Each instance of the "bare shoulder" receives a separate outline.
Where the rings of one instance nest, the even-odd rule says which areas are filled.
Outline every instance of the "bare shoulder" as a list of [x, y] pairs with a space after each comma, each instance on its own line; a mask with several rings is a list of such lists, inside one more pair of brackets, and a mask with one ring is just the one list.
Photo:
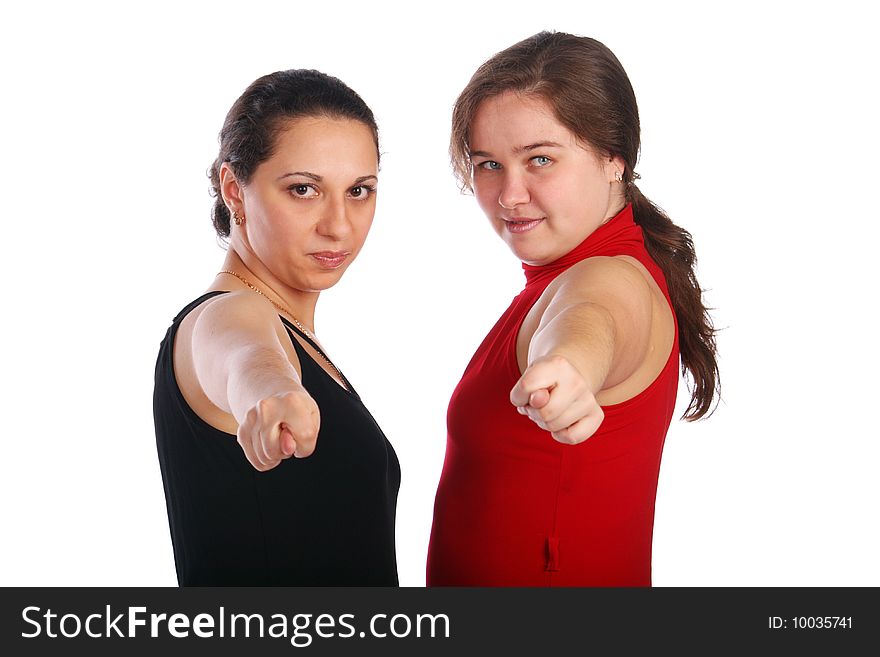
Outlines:
[[616, 404], [633, 397], [648, 387], [664, 368], [673, 347], [674, 333], [674, 320], [671, 309], [662, 291], [647, 269], [637, 259], [627, 256], [602, 257], [589, 258], [573, 266], [554, 280], [545, 292], [549, 297], [541, 300], [544, 305], [540, 321], [543, 325], [567, 310], [581, 307], [600, 306], [603, 315], [612, 321], [614, 336], [614, 358], [603, 387], [596, 399], [603, 405]]
[[[263, 327], [270, 326], [274, 323], [281, 324], [273, 307], [260, 297], [248, 291], [237, 290], [210, 298], [190, 313], [184, 321], [189, 320], [191, 325], [207, 325], [209, 329], [214, 330], [233, 329], [238, 326], [246, 330], [251, 327]], [[206, 327], [200, 326], [200, 330]]]
[[596, 256], [582, 261], [574, 265], [555, 279], [545, 292], [547, 303], [560, 303], [566, 305], [581, 303], [593, 303], [601, 305], [613, 311], [622, 307], [636, 310], [640, 307], [649, 308], [652, 302], [653, 292], [649, 273], [634, 259], [624, 256]]
[[235, 349], [265, 348], [284, 351], [298, 370], [298, 360], [286, 328], [280, 319], [274, 307], [263, 298], [249, 291], [236, 290], [210, 299], [192, 312], [187, 328], [181, 325], [182, 337], [188, 335], [193, 357], [210, 361], [227, 358]]
[[[571, 309], [587, 305], [601, 307], [614, 323], [616, 335], [625, 343], [639, 345], [646, 341], [651, 330], [653, 310], [657, 300], [646, 276], [650, 276], [646, 270], [640, 270], [635, 260], [619, 257], [596, 256], [579, 262], [568, 269], [551, 282], [530, 310], [522, 323], [517, 339], [517, 357], [522, 371], [526, 362], [530, 341], [540, 328], [547, 325], [560, 315]], [[632, 353], [640, 351], [640, 345]]]
[[176, 363], [181, 355], [186, 359], [190, 358], [194, 337], [198, 343], [208, 339], [213, 342], [219, 338], [252, 332], [261, 332], [265, 335], [268, 328], [273, 326], [273, 322], [277, 324], [276, 332], [283, 333], [283, 327], [270, 305], [254, 294], [239, 290], [217, 295], [207, 299], [196, 307], [183, 318], [178, 329], [174, 349]]
[[181, 321], [174, 344], [173, 355], [175, 376], [180, 390], [188, 404], [199, 417], [217, 429], [234, 434], [238, 426], [232, 416], [211, 401], [199, 376], [197, 362], [208, 363], [211, 371], [238, 347], [245, 345], [273, 345], [284, 352], [299, 374], [299, 360], [285, 329], [273, 307], [255, 294], [245, 291], [233, 291], [207, 299], [194, 309]]

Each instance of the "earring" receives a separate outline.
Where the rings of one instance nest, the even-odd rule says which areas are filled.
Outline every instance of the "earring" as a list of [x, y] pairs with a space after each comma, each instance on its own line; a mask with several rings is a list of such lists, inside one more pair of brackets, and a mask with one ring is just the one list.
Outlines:
[[232, 214], [232, 219], [234, 223], [236, 226], [240, 226], [244, 222], [244, 218], [240, 215], [239, 215], [237, 211], [233, 211]]
[[623, 176], [621, 172], [616, 170], [615, 175], [615, 181], [619, 183], [624, 181], [623, 180]]

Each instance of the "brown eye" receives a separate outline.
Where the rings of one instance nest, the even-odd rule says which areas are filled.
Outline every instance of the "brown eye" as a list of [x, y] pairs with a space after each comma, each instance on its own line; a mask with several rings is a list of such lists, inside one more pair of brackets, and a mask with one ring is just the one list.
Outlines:
[[365, 185], [359, 185], [352, 188], [349, 193], [354, 198], [359, 200], [363, 200], [369, 197], [371, 193], [376, 189]]
[[318, 196], [318, 192], [311, 184], [297, 184], [289, 186], [289, 189], [294, 196], [301, 198], [313, 198]]

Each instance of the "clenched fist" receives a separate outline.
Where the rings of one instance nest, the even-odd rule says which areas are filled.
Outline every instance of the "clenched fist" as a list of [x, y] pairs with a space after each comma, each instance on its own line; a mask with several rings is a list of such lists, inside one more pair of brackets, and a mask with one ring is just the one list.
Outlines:
[[566, 358], [559, 356], [550, 356], [537, 359], [528, 367], [511, 391], [510, 396], [511, 403], [516, 406], [519, 413], [526, 415], [540, 427], [550, 432], [553, 438], [561, 443], [574, 444], [582, 442], [594, 434], [604, 419], [604, 414], [583, 376]]
[[299, 458], [307, 457], [314, 451], [320, 426], [320, 416], [318, 406], [314, 400], [303, 388], [298, 390], [275, 394], [259, 401], [246, 412], [244, 421], [240, 423], [237, 434], [237, 438], [249, 462], [259, 471], [266, 471], [275, 467], [283, 460], [293, 456]]

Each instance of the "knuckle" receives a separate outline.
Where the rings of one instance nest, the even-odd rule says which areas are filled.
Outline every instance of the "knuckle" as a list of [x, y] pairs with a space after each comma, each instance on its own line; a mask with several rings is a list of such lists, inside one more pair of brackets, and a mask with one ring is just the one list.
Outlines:
[[569, 434], [564, 428], [563, 430], [555, 431], [551, 433], [554, 439], [559, 442], [565, 444], [570, 444]]
[[244, 423], [246, 425], [252, 425], [258, 422], [259, 414], [260, 412], [257, 404], [249, 409], [245, 414]]
[[581, 429], [580, 431], [573, 425], [560, 429], [552, 434], [560, 442], [565, 444], [574, 445], [581, 443], [586, 437]]
[[548, 429], [553, 432], [560, 432], [567, 431], [567, 425], [559, 420], [556, 420], [548, 423]]
[[302, 397], [301, 393], [297, 391], [288, 391], [278, 396], [279, 400], [290, 406], [296, 406], [300, 401]]

